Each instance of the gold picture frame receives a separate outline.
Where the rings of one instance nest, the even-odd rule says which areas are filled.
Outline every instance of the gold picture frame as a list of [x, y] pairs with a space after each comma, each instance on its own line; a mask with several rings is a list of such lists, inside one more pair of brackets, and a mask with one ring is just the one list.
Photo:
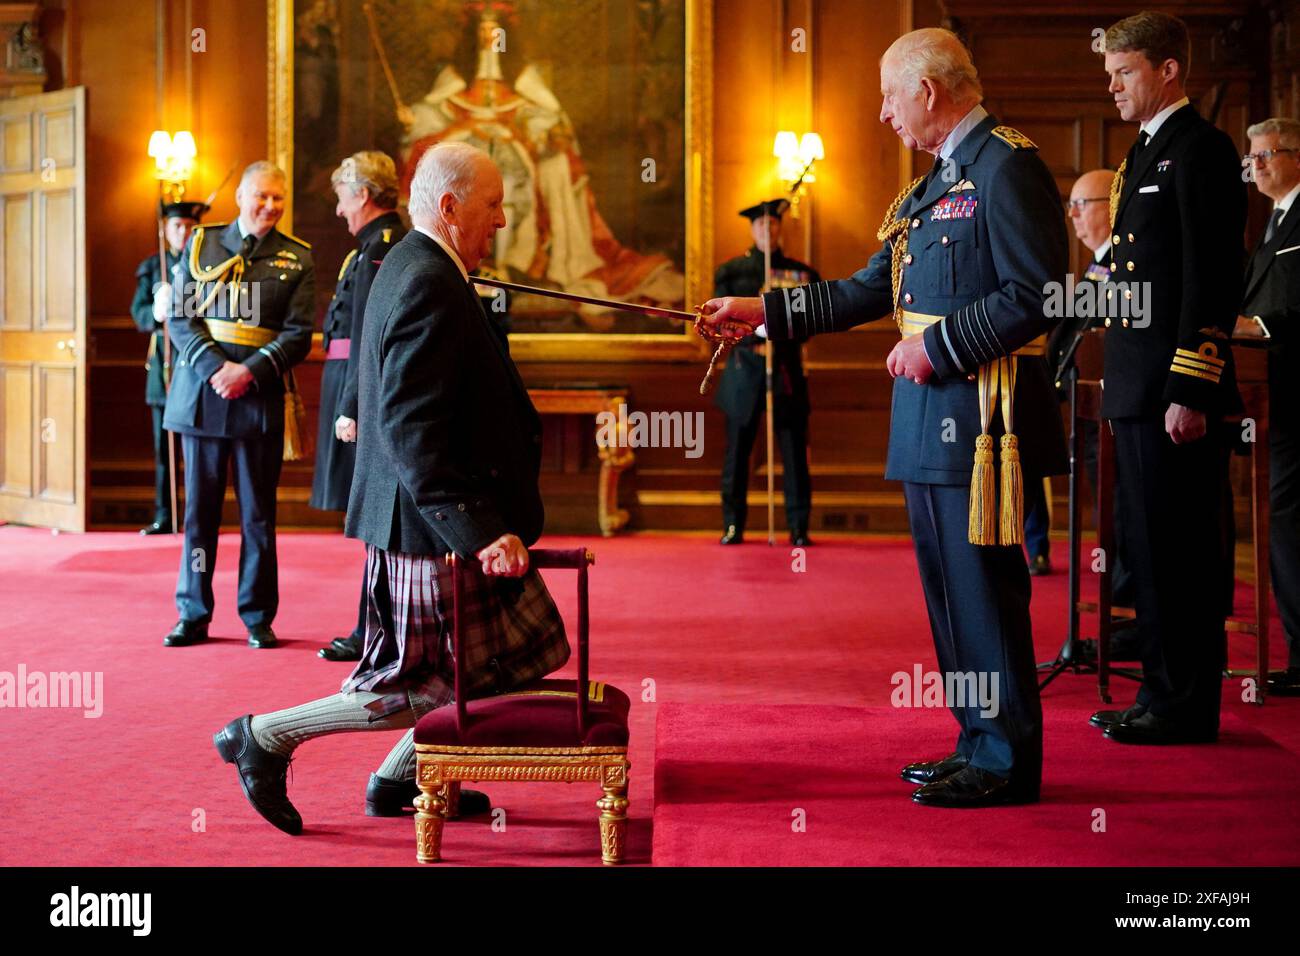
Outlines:
[[[702, 303], [712, 295], [713, 202], [711, 137], [713, 124], [712, 82], [713, 0], [685, 0], [685, 77], [684, 96], [686, 231], [684, 271], [687, 303]], [[679, 334], [573, 333], [510, 333], [511, 353], [518, 362], [697, 362], [709, 354], [708, 346], [685, 324]], [[271, 158], [289, 177], [288, 194], [293, 197], [294, 143], [294, 0], [267, 0], [268, 88], [268, 151]], [[284, 216], [283, 228], [292, 231], [292, 204]]]

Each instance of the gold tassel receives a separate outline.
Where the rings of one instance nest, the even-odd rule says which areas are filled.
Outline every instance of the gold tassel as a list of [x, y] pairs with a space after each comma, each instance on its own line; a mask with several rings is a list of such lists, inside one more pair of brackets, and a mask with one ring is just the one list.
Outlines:
[[971, 486], [968, 539], [974, 545], [996, 545], [996, 508], [993, 442], [992, 437], [985, 433], [977, 437]]
[[306, 449], [303, 437], [302, 423], [305, 419], [305, 404], [296, 389], [296, 385], [291, 374], [285, 377], [285, 401], [283, 456], [283, 461], [298, 461], [306, 455]]
[[1024, 501], [1023, 476], [1018, 447], [1018, 440], [1014, 434], [1007, 433], [1002, 436], [1000, 459], [1001, 474], [999, 543], [1004, 546], [1023, 544], [1023, 523]]

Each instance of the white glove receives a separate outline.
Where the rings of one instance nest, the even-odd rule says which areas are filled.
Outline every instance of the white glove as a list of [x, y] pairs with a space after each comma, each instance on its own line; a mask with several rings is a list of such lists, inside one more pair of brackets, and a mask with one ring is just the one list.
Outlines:
[[153, 316], [156, 323], [163, 324], [171, 315], [172, 288], [169, 284], [160, 283], [155, 290], [153, 305]]

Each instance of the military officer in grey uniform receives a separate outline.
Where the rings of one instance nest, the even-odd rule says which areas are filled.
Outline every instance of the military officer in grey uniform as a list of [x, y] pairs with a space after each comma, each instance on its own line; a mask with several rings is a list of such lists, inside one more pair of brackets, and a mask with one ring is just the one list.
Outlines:
[[896, 40], [881, 59], [882, 121], [890, 124], [908, 147], [923, 149], [937, 157], [930, 173], [904, 190], [890, 208], [878, 236], [886, 245], [852, 278], [769, 292], [760, 299], [722, 298], [705, 303], [706, 323], [732, 337], [763, 324], [774, 341], [801, 340], [893, 314], [904, 336], [886, 360], [894, 385], [886, 478], [901, 480], [940, 668], [951, 687], [982, 678], [991, 689], [992, 706], [972, 705], [970, 695], [953, 693], [947, 701], [960, 727], [954, 754], [904, 767], [902, 778], [921, 785], [911, 798], [928, 806], [977, 807], [1037, 801], [1041, 780], [1042, 724], [1029, 614], [1030, 581], [1023, 549], [1023, 520], [1013, 494], [997, 494], [993, 446], [1001, 443], [1001, 475], [1011, 487], [1068, 470], [1064, 436], [1042, 345], [1055, 320], [1044, 316], [1045, 287], [1066, 275], [1068, 246], [1059, 192], [1032, 142], [985, 112], [977, 71], [956, 35], [938, 28], [913, 31]]
[[271, 626], [278, 607], [278, 575], [276, 551], [276, 493], [284, 451], [287, 375], [310, 351], [313, 322], [313, 265], [309, 245], [275, 228], [285, 209], [286, 177], [279, 168], [264, 160], [246, 167], [235, 195], [240, 212], [237, 221], [194, 229], [172, 289], [170, 329], [176, 363], [163, 426], [182, 435], [186, 486], [184, 541], [176, 593], [179, 620], [163, 641], [166, 646], [190, 645], [205, 640], [214, 608], [212, 584], [228, 467], [233, 466], [241, 526], [238, 608], [252, 648], [274, 647], [277, 642]]
[[[757, 334], [745, 337], [730, 353], [714, 402], [727, 417], [727, 442], [722, 473], [723, 533], [721, 544], [741, 544], [746, 523], [751, 451], [763, 420], [766, 387], [765, 338]], [[808, 389], [802, 366], [800, 344], [794, 341], [774, 344], [773, 367], [774, 433], [781, 451], [785, 508], [790, 540], [795, 546], [807, 546], [811, 498], [811, 486], [807, 455]], [[789, 207], [789, 200], [777, 199], [757, 204], [739, 212], [750, 220], [755, 245], [745, 254], [724, 262], [715, 272], [714, 296], [754, 296], [763, 290], [766, 268], [770, 265], [772, 287], [789, 287], [819, 281], [819, 274], [808, 265], [785, 255], [779, 243], [782, 217]]]
[[136, 271], [137, 287], [131, 306], [131, 315], [139, 330], [151, 335], [146, 360], [146, 379], [145, 400], [151, 411], [155, 468], [155, 501], [153, 522], [139, 531], [143, 535], [171, 533], [172, 527], [171, 498], [171, 465], [163, 419], [169, 369], [165, 368], [165, 321], [170, 297], [165, 286], [169, 286], [189, 236], [208, 208], [203, 202], [181, 202], [164, 204], [160, 211], [166, 248], [167, 277], [163, 278], [159, 256], [156, 252], [142, 260]]
[[1115, 440], [1117, 497], [1124, 517], [1119, 527], [1132, 584], [1143, 679], [1134, 705], [1122, 711], [1098, 711], [1090, 720], [1112, 740], [1133, 744], [1209, 743], [1217, 739], [1226, 638], [1224, 592], [1231, 570], [1223, 539], [1229, 450], [1223, 417], [1240, 409], [1228, 338], [1241, 305], [1246, 195], [1239, 154], [1229, 136], [1199, 115], [1184, 92], [1190, 50], [1187, 26], [1168, 14], [1147, 12], [1120, 21], [1106, 30], [1105, 67], [1120, 117], [1142, 126], [1119, 171], [1113, 205], [1104, 360], [1103, 416], [1110, 421]]
[[[322, 377], [316, 456], [310, 507], [346, 513], [355, 462], [358, 393], [357, 364], [352, 357], [352, 347], [360, 342], [371, 284], [386, 254], [407, 231], [397, 210], [398, 182], [394, 161], [381, 151], [360, 151], [345, 159], [330, 177], [338, 201], [335, 211], [358, 241], [339, 269], [335, 292], [324, 320], [323, 336], [326, 356]], [[318, 651], [319, 657], [334, 661], [359, 661], [365, 637], [367, 593], [363, 555], [358, 618], [349, 636], [336, 638]]]

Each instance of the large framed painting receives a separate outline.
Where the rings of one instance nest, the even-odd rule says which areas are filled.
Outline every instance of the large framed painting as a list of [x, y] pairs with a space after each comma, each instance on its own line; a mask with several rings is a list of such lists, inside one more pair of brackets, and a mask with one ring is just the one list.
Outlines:
[[[337, 216], [329, 176], [343, 158], [360, 149], [380, 149], [395, 158], [405, 192], [416, 161], [440, 141], [463, 141], [489, 152], [504, 175], [508, 224], [482, 268], [498, 278], [539, 288], [689, 311], [710, 294], [711, 206], [711, 0], [268, 0], [271, 155], [290, 176], [290, 229], [314, 246], [322, 303], [331, 293], [333, 273], [353, 243]], [[697, 360], [706, 350], [686, 322], [590, 306], [528, 293], [511, 293], [507, 313], [513, 355], [523, 361]]]

